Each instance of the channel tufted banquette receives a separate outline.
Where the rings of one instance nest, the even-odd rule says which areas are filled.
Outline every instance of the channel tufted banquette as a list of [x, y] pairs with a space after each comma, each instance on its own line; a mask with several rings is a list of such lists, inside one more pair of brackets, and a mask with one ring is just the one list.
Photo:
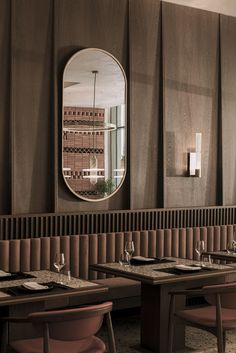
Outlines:
[[221, 226], [199, 227], [193, 228], [171, 229], [144, 231], [137, 231], [120, 233], [110, 233], [83, 235], [61, 236], [13, 240], [0, 240], [0, 269], [13, 272], [20, 271], [26, 271], [44, 269], [53, 269], [53, 259], [56, 252], [60, 251], [65, 253], [67, 265], [66, 270], [70, 269], [72, 276], [93, 280], [97, 280], [101, 283], [106, 284], [110, 287], [110, 299], [124, 297], [139, 297], [140, 293], [140, 285], [138, 282], [121, 278], [105, 278], [105, 274], [97, 273], [88, 269], [91, 264], [118, 261], [120, 255], [124, 250], [124, 244], [126, 240], [133, 239], [135, 243], [135, 255], [155, 257], [170, 256], [192, 259], [196, 257], [194, 249], [194, 245], [199, 238], [204, 239], [207, 245], [207, 250], [211, 251], [225, 248], [227, 243], [232, 241], [235, 225], [225, 225]]

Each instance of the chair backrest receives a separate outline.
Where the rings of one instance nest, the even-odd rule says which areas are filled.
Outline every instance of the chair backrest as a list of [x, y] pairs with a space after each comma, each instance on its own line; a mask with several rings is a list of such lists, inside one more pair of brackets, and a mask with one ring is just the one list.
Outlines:
[[204, 289], [209, 289], [213, 291], [215, 293], [210, 293], [204, 296], [207, 302], [212, 305], [216, 305], [216, 298], [215, 294], [220, 292], [221, 298], [221, 307], [226, 308], [232, 309], [236, 309], [236, 282], [230, 282], [232, 283], [217, 284], [219, 285], [204, 286]]
[[77, 308], [71, 309], [58, 310], [45, 312], [38, 312], [29, 314], [28, 319], [35, 325], [48, 323], [50, 339], [51, 338], [64, 341], [70, 341], [83, 339], [91, 336], [96, 334], [99, 330], [102, 324], [104, 315], [112, 310], [112, 302], [105, 302], [105, 303]]

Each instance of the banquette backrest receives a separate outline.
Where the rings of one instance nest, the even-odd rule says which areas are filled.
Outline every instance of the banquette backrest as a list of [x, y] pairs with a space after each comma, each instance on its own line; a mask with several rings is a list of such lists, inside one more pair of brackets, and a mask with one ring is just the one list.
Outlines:
[[59, 251], [64, 252], [66, 257], [67, 265], [67, 269], [70, 269], [73, 276], [90, 279], [104, 278], [105, 275], [94, 272], [89, 270], [89, 265], [95, 263], [100, 263], [118, 261], [120, 255], [123, 251], [125, 241], [129, 239], [133, 239], [135, 243], [135, 254], [138, 255], [154, 257], [171, 256], [192, 259], [197, 258], [194, 249], [194, 245], [199, 238], [206, 240], [207, 250], [218, 250], [226, 247], [227, 242], [231, 242], [233, 238], [234, 225], [173, 229], [164, 229], [153, 231], [138, 231], [119, 233], [110, 233], [83, 235], [63, 236], [45, 237], [29, 239], [5, 240], [0, 240], [0, 269], [7, 271], [25, 271], [45, 269], [52, 269], [54, 254]]

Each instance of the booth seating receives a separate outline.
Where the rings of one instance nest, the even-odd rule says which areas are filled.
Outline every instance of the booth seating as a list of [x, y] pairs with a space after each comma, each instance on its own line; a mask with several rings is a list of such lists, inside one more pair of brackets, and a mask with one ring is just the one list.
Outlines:
[[[66, 259], [66, 266], [65, 271], [70, 270], [73, 276], [96, 281], [110, 287], [106, 296], [101, 298], [89, 298], [88, 301], [99, 301], [112, 300], [114, 304], [115, 309], [140, 306], [140, 282], [119, 277], [108, 277], [104, 274], [89, 270], [90, 265], [96, 263], [102, 263], [118, 261], [121, 253], [123, 253], [125, 241], [132, 239], [135, 243], [135, 255], [139, 255], [153, 257], [164, 257], [170, 256], [191, 259], [196, 259], [196, 255], [194, 245], [198, 239], [202, 239], [206, 241], [208, 251], [218, 250], [226, 247], [227, 243], [233, 240], [234, 225], [218, 226], [174, 229], [164, 229], [158, 230], [95, 234], [66, 236], [41, 237], [41, 238], [2, 240], [0, 242], [0, 269], [13, 272], [22, 271], [30, 271], [44, 269], [53, 269], [53, 261], [55, 252], [64, 252]], [[84, 304], [87, 298], [82, 298]]]

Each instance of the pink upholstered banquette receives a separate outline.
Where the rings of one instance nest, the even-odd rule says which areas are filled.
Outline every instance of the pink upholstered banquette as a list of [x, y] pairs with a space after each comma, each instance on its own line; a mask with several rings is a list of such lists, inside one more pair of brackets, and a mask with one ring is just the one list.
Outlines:
[[119, 233], [110, 233], [83, 235], [44, 237], [32, 239], [0, 240], [0, 269], [8, 271], [27, 271], [53, 268], [53, 260], [55, 252], [62, 251], [65, 253], [67, 264], [67, 269], [70, 269], [73, 276], [88, 279], [104, 278], [106, 276], [89, 270], [89, 264], [118, 261], [120, 255], [124, 249], [124, 244], [127, 239], [133, 239], [135, 243], [135, 254], [139, 255], [155, 257], [170, 256], [192, 259], [197, 258], [194, 249], [194, 245], [199, 238], [203, 239], [206, 243], [209, 251], [222, 249], [226, 247], [227, 242], [232, 241], [233, 237], [234, 225], [216, 226], [192, 228], [172, 229], [168, 229], [152, 231], [139, 231]]

